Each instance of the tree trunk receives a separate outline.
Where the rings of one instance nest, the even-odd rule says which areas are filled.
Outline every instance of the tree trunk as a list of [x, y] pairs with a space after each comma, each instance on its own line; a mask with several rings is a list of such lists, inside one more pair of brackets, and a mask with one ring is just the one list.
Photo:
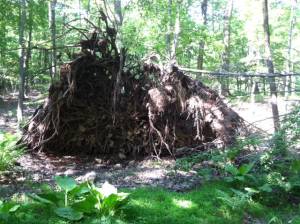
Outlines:
[[18, 100], [17, 117], [19, 125], [20, 123], [23, 119], [23, 106], [24, 94], [25, 74], [25, 58], [26, 56], [25, 47], [26, 49], [24, 36], [26, 17], [26, 0], [21, 0], [20, 3], [20, 20], [19, 39], [20, 50], [19, 69], [19, 91]]
[[[199, 51], [197, 61], [197, 69], [202, 70], [203, 68], [204, 52], [205, 42], [203, 38], [203, 36], [199, 43]], [[201, 31], [202, 29], [202, 35], [205, 30], [207, 25], [207, 8], [208, 0], [203, 0], [201, 4], [201, 10], [203, 25]]]
[[[116, 107], [118, 103], [119, 100], [120, 90], [121, 75], [122, 73], [124, 62], [124, 50], [122, 44], [122, 37], [120, 32], [118, 36], [119, 42], [120, 55], [119, 62], [119, 67], [116, 73], [116, 79], [114, 84], [113, 97], [112, 111], [113, 123], [114, 125], [116, 118]], [[114, 0], [114, 9], [117, 22], [116, 20], [116, 22], [119, 28], [122, 26], [123, 21], [122, 8], [122, 4], [121, 0]]]
[[171, 49], [171, 54], [170, 56], [171, 60], [175, 60], [176, 62], [176, 51], [178, 43], [179, 36], [180, 30], [180, 13], [179, 4], [179, 3], [175, 5], [177, 5], [176, 12], [176, 17], [175, 21], [174, 34], [173, 43]]
[[49, 2], [49, 28], [51, 32], [51, 42], [52, 48], [50, 54], [50, 61], [51, 65], [50, 72], [51, 80], [52, 78], [52, 81], [56, 74], [56, 24], [55, 20], [56, 15], [55, 11], [57, 0], [53, 0]]
[[[290, 25], [288, 37], [288, 43], [287, 56], [286, 71], [288, 74], [293, 72], [292, 66], [293, 68], [292, 55], [292, 50], [293, 44], [292, 39], [293, 41], [293, 35], [294, 29], [296, 22], [296, 14], [295, 12], [297, 4], [297, 0], [291, 0], [291, 4], [290, 21]], [[288, 77], [288, 81], [287, 88], [285, 92], [289, 92], [288, 93], [290, 96], [292, 93], [292, 87], [295, 86], [295, 77], [292, 77], [291, 75], [289, 76]]]
[[81, 10], [82, 6], [81, 8], [81, 0], [78, 0], [78, 11], [79, 21], [80, 27], [82, 25], [82, 21]]
[[117, 20], [117, 23], [120, 27], [122, 25], [123, 21], [122, 8], [122, 4], [121, 0], [114, 0], [114, 8]]
[[171, 32], [172, 22], [171, 24], [172, 18], [172, 0], [168, 0], [168, 21], [169, 21], [167, 30], [166, 41], [166, 45], [167, 53], [170, 59], [171, 57]]
[[[230, 25], [232, 15], [233, 7], [233, 0], [229, 0], [227, 6], [226, 11], [224, 17], [224, 24], [223, 33], [224, 37], [223, 38], [224, 50], [221, 57], [222, 61], [222, 71], [228, 71], [231, 69], [229, 68], [230, 62], [230, 41], [231, 27], [231, 23]], [[221, 83], [221, 95], [228, 95], [229, 92], [228, 87], [228, 83], [222, 76], [220, 81]]]
[[32, 19], [32, 13], [30, 9], [29, 12], [28, 18], [29, 22], [29, 28], [28, 35], [27, 48], [25, 64], [25, 72], [26, 76], [25, 85], [26, 83], [25, 88], [26, 94], [28, 94], [30, 89], [30, 81], [29, 66], [29, 62], [31, 58], [31, 51], [32, 33], [33, 28]]
[[[268, 4], [268, 0], [264, 0], [262, 1], [263, 5], [263, 25], [265, 40], [265, 52], [266, 62], [269, 74], [274, 74], [274, 67], [272, 57], [270, 42], [270, 32], [269, 25]], [[271, 95], [271, 102], [273, 118], [274, 126], [275, 131], [278, 131], [280, 127], [279, 116], [279, 114], [277, 102], [277, 90], [275, 81], [275, 77], [268, 77]]]

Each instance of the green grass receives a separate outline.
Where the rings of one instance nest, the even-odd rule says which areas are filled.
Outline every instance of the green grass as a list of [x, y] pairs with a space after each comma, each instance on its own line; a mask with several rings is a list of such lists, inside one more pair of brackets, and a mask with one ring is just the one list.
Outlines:
[[160, 189], [154, 188], [138, 189], [132, 193], [132, 197], [129, 204], [126, 209], [128, 223], [153, 223], [151, 224], [168, 223], [179, 224], [184, 223], [188, 224], [197, 223], [240, 223], [241, 215], [236, 213], [233, 213], [223, 206], [216, 196], [216, 190], [219, 189], [226, 190], [226, 187], [219, 183], [212, 183], [214, 184], [209, 184], [191, 192], [185, 193], [180, 193], [170, 192]]
[[145, 223], [157, 224], [166, 223], [179, 224], [183, 223], [187, 224], [191, 223], [212, 223], [216, 224], [231, 223], [243, 223], [244, 218], [250, 216], [252, 220], [256, 220], [260, 223], [268, 223], [271, 219], [278, 220], [270, 223], [286, 223], [291, 220], [291, 223], [300, 223], [300, 216], [295, 215], [300, 211], [298, 208], [293, 208], [288, 205], [278, 208], [268, 208], [253, 202], [247, 203], [239, 208], [234, 210], [224, 203], [218, 198], [218, 191], [231, 192], [230, 188], [225, 182], [213, 182], [204, 185], [198, 189], [187, 193], [177, 193], [155, 188], [141, 188], [132, 192], [131, 199], [125, 210], [126, 218], [127, 223], [134, 223], [138, 224]]
[[60, 224], [81, 223], [85, 224], [108, 223], [131, 224], [181, 224], [208, 223], [219, 224], [228, 223], [235, 224], [244, 223], [245, 218], [250, 216], [251, 223], [271, 223], [275, 224], [284, 223], [300, 224], [300, 211], [298, 207], [292, 207], [288, 204], [281, 207], [268, 208], [256, 203], [252, 202], [233, 210], [231, 207], [218, 198], [218, 191], [230, 192], [230, 186], [223, 182], [212, 182], [203, 185], [197, 189], [190, 192], [181, 193], [173, 192], [158, 188], [140, 188], [133, 190], [126, 190], [131, 193], [128, 203], [117, 217], [109, 219], [91, 216], [84, 219], [78, 222], [72, 222], [58, 218], [51, 210], [37, 204], [31, 204], [25, 203], [15, 214], [8, 217], [4, 215], [0, 215], [0, 224], [8, 224], [12, 223], [17, 224]]

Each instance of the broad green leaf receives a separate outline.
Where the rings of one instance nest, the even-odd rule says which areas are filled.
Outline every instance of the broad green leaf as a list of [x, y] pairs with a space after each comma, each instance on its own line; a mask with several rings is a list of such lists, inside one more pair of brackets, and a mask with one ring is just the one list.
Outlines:
[[10, 212], [12, 213], [16, 211], [20, 206], [21, 205], [15, 202], [4, 202], [2, 205], [1, 210], [0, 208], [0, 212], [5, 213], [10, 213]]
[[105, 214], [110, 214], [114, 212], [115, 210], [119, 208], [127, 202], [128, 194], [124, 193], [120, 193], [116, 194], [112, 194], [108, 197], [103, 199], [102, 205], [102, 209]]
[[245, 181], [245, 177], [243, 176], [237, 176], [234, 178], [240, 181]]
[[272, 193], [272, 189], [270, 185], [266, 183], [267, 184], [265, 184], [257, 189], [259, 189], [259, 190], [270, 193], [271, 191]]
[[77, 221], [83, 218], [83, 213], [81, 212], [79, 212], [70, 207], [60, 207], [62, 208], [58, 208], [53, 211], [60, 217], [73, 221]]
[[88, 195], [84, 200], [77, 202], [76, 202], [71, 206], [74, 210], [85, 213], [91, 213], [95, 212], [96, 206], [96, 205], [98, 202], [98, 200], [92, 195]]
[[238, 170], [241, 175], [244, 175], [250, 172], [250, 171], [254, 165], [254, 163], [249, 163], [251, 164], [244, 164], [241, 166], [240, 166]]
[[57, 185], [64, 190], [68, 192], [75, 188], [77, 185], [76, 181], [72, 178], [67, 176], [55, 176], [55, 180]]
[[115, 210], [116, 206], [117, 208], [118, 202], [118, 195], [114, 194], [111, 194], [103, 200], [102, 207], [103, 211], [107, 214], [111, 211]]
[[36, 202], [44, 204], [54, 205], [56, 204], [52, 202], [52, 201], [45, 198], [39, 196], [39, 195], [34, 194], [30, 194], [27, 196]]
[[16, 211], [20, 208], [20, 204], [17, 204], [15, 205], [9, 209], [9, 213], [10, 212], [12, 213]]
[[73, 189], [69, 192], [69, 196], [73, 197], [75, 196], [79, 196], [86, 193], [90, 192], [89, 182], [88, 184], [88, 182], [83, 182], [85, 183], [80, 183], [82, 184], [78, 185]]
[[58, 203], [63, 203], [64, 199], [64, 194], [61, 192], [48, 192], [50, 193], [46, 193], [38, 194], [39, 197], [44, 199], [50, 201], [58, 206], [61, 205]]

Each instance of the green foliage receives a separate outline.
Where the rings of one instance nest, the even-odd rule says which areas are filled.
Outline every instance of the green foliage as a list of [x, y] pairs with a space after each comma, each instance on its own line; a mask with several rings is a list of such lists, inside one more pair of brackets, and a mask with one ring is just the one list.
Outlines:
[[69, 220], [79, 220], [83, 218], [85, 214], [95, 214], [99, 216], [113, 216], [118, 210], [122, 206], [126, 203], [127, 194], [123, 193], [118, 193], [116, 188], [108, 183], [104, 183], [101, 188], [96, 187], [93, 183], [87, 182], [78, 185], [75, 180], [69, 177], [56, 176], [55, 179], [57, 186], [61, 189], [60, 191], [46, 190], [45, 192], [38, 194], [33, 194], [29, 195], [31, 199], [35, 202], [43, 204], [47, 206], [53, 210], [58, 216]]
[[22, 150], [17, 147], [16, 148], [17, 137], [14, 135], [8, 133], [4, 133], [6, 134], [0, 132], [0, 171], [3, 171], [13, 167], [13, 166], [15, 162], [22, 154]]
[[[8, 203], [5, 213], [0, 212], [0, 223], [7, 224], [14, 223], [25, 224], [73, 224], [77, 223], [90, 224], [106, 223], [109, 224], [152, 224], [169, 223], [178, 224], [184, 223], [188, 224], [197, 223], [242, 223], [246, 216], [251, 218], [253, 224], [255, 219], [257, 223], [267, 223], [271, 220], [279, 219], [283, 223], [297, 223], [300, 217], [297, 213], [298, 209], [288, 204], [269, 207], [254, 201], [257, 191], [250, 188], [246, 188], [242, 190], [232, 188], [231, 183], [220, 180], [202, 184], [199, 188], [189, 192], [179, 193], [165, 190], [158, 188], [140, 188], [129, 190], [130, 194], [130, 200], [126, 203], [122, 209], [122, 215], [118, 216], [120, 219], [115, 216], [99, 214], [99, 211], [96, 205], [97, 201], [89, 193], [91, 189], [88, 182], [83, 183], [70, 190], [68, 194], [68, 207], [64, 207], [64, 191], [54, 191], [47, 187], [42, 187], [44, 192], [34, 196], [34, 201], [26, 199], [22, 203], [11, 201], [2, 203]], [[115, 188], [103, 186], [97, 190], [101, 191], [103, 195], [112, 195], [111, 193], [115, 192]], [[69, 182], [66, 178], [65, 182]]]
[[[268, 139], [251, 138], [238, 140], [235, 145], [228, 149], [222, 150], [215, 150], [186, 158], [180, 159], [177, 163], [177, 168], [186, 170], [193, 169], [197, 163], [198, 174], [204, 176], [205, 180], [217, 179], [227, 182], [232, 190], [228, 192], [218, 191], [218, 199], [234, 210], [249, 206], [252, 203], [258, 203], [267, 206], [281, 206], [296, 201], [299, 205], [300, 191], [300, 158], [295, 149], [299, 148], [298, 138], [300, 123], [299, 108], [297, 107], [289, 116], [284, 119], [281, 130], [275, 134], [272, 138]], [[260, 144], [271, 146], [267, 150], [257, 151], [256, 148], [260, 148]], [[201, 171], [204, 167], [205, 172]]]

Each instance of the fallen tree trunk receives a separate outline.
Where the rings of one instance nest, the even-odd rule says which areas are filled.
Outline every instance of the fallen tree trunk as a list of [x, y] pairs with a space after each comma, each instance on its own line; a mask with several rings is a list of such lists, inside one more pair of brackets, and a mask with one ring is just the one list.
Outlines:
[[[115, 46], [113, 33], [97, 33], [97, 39], [94, 34], [90, 40], [82, 41], [83, 53], [72, 62], [62, 65], [60, 73], [60, 81], [52, 85], [49, 90], [49, 95], [44, 104], [40, 106], [24, 129], [23, 141], [32, 149], [62, 153], [107, 154], [117, 154], [121, 158], [134, 155], [157, 155], [167, 154], [176, 155], [176, 148], [189, 147], [200, 147], [206, 145], [220, 147], [233, 143], [237, 134], [244, 128], [242, 119], [220, 99], [217, 93], [204, 85], [199, 81], [193, 80], [187, 76], [174, 65], [167, 69], [163, 69], [154, 63], [155, 56], [151, 57], [140, 66], [135, 66], [130, 69], [125, 54], [122, 60]], [[118, 75], [118, 94], [116, 98], [114, 89]], [[123, 68], [120, 72], [120, 63], [124, 63]]]

